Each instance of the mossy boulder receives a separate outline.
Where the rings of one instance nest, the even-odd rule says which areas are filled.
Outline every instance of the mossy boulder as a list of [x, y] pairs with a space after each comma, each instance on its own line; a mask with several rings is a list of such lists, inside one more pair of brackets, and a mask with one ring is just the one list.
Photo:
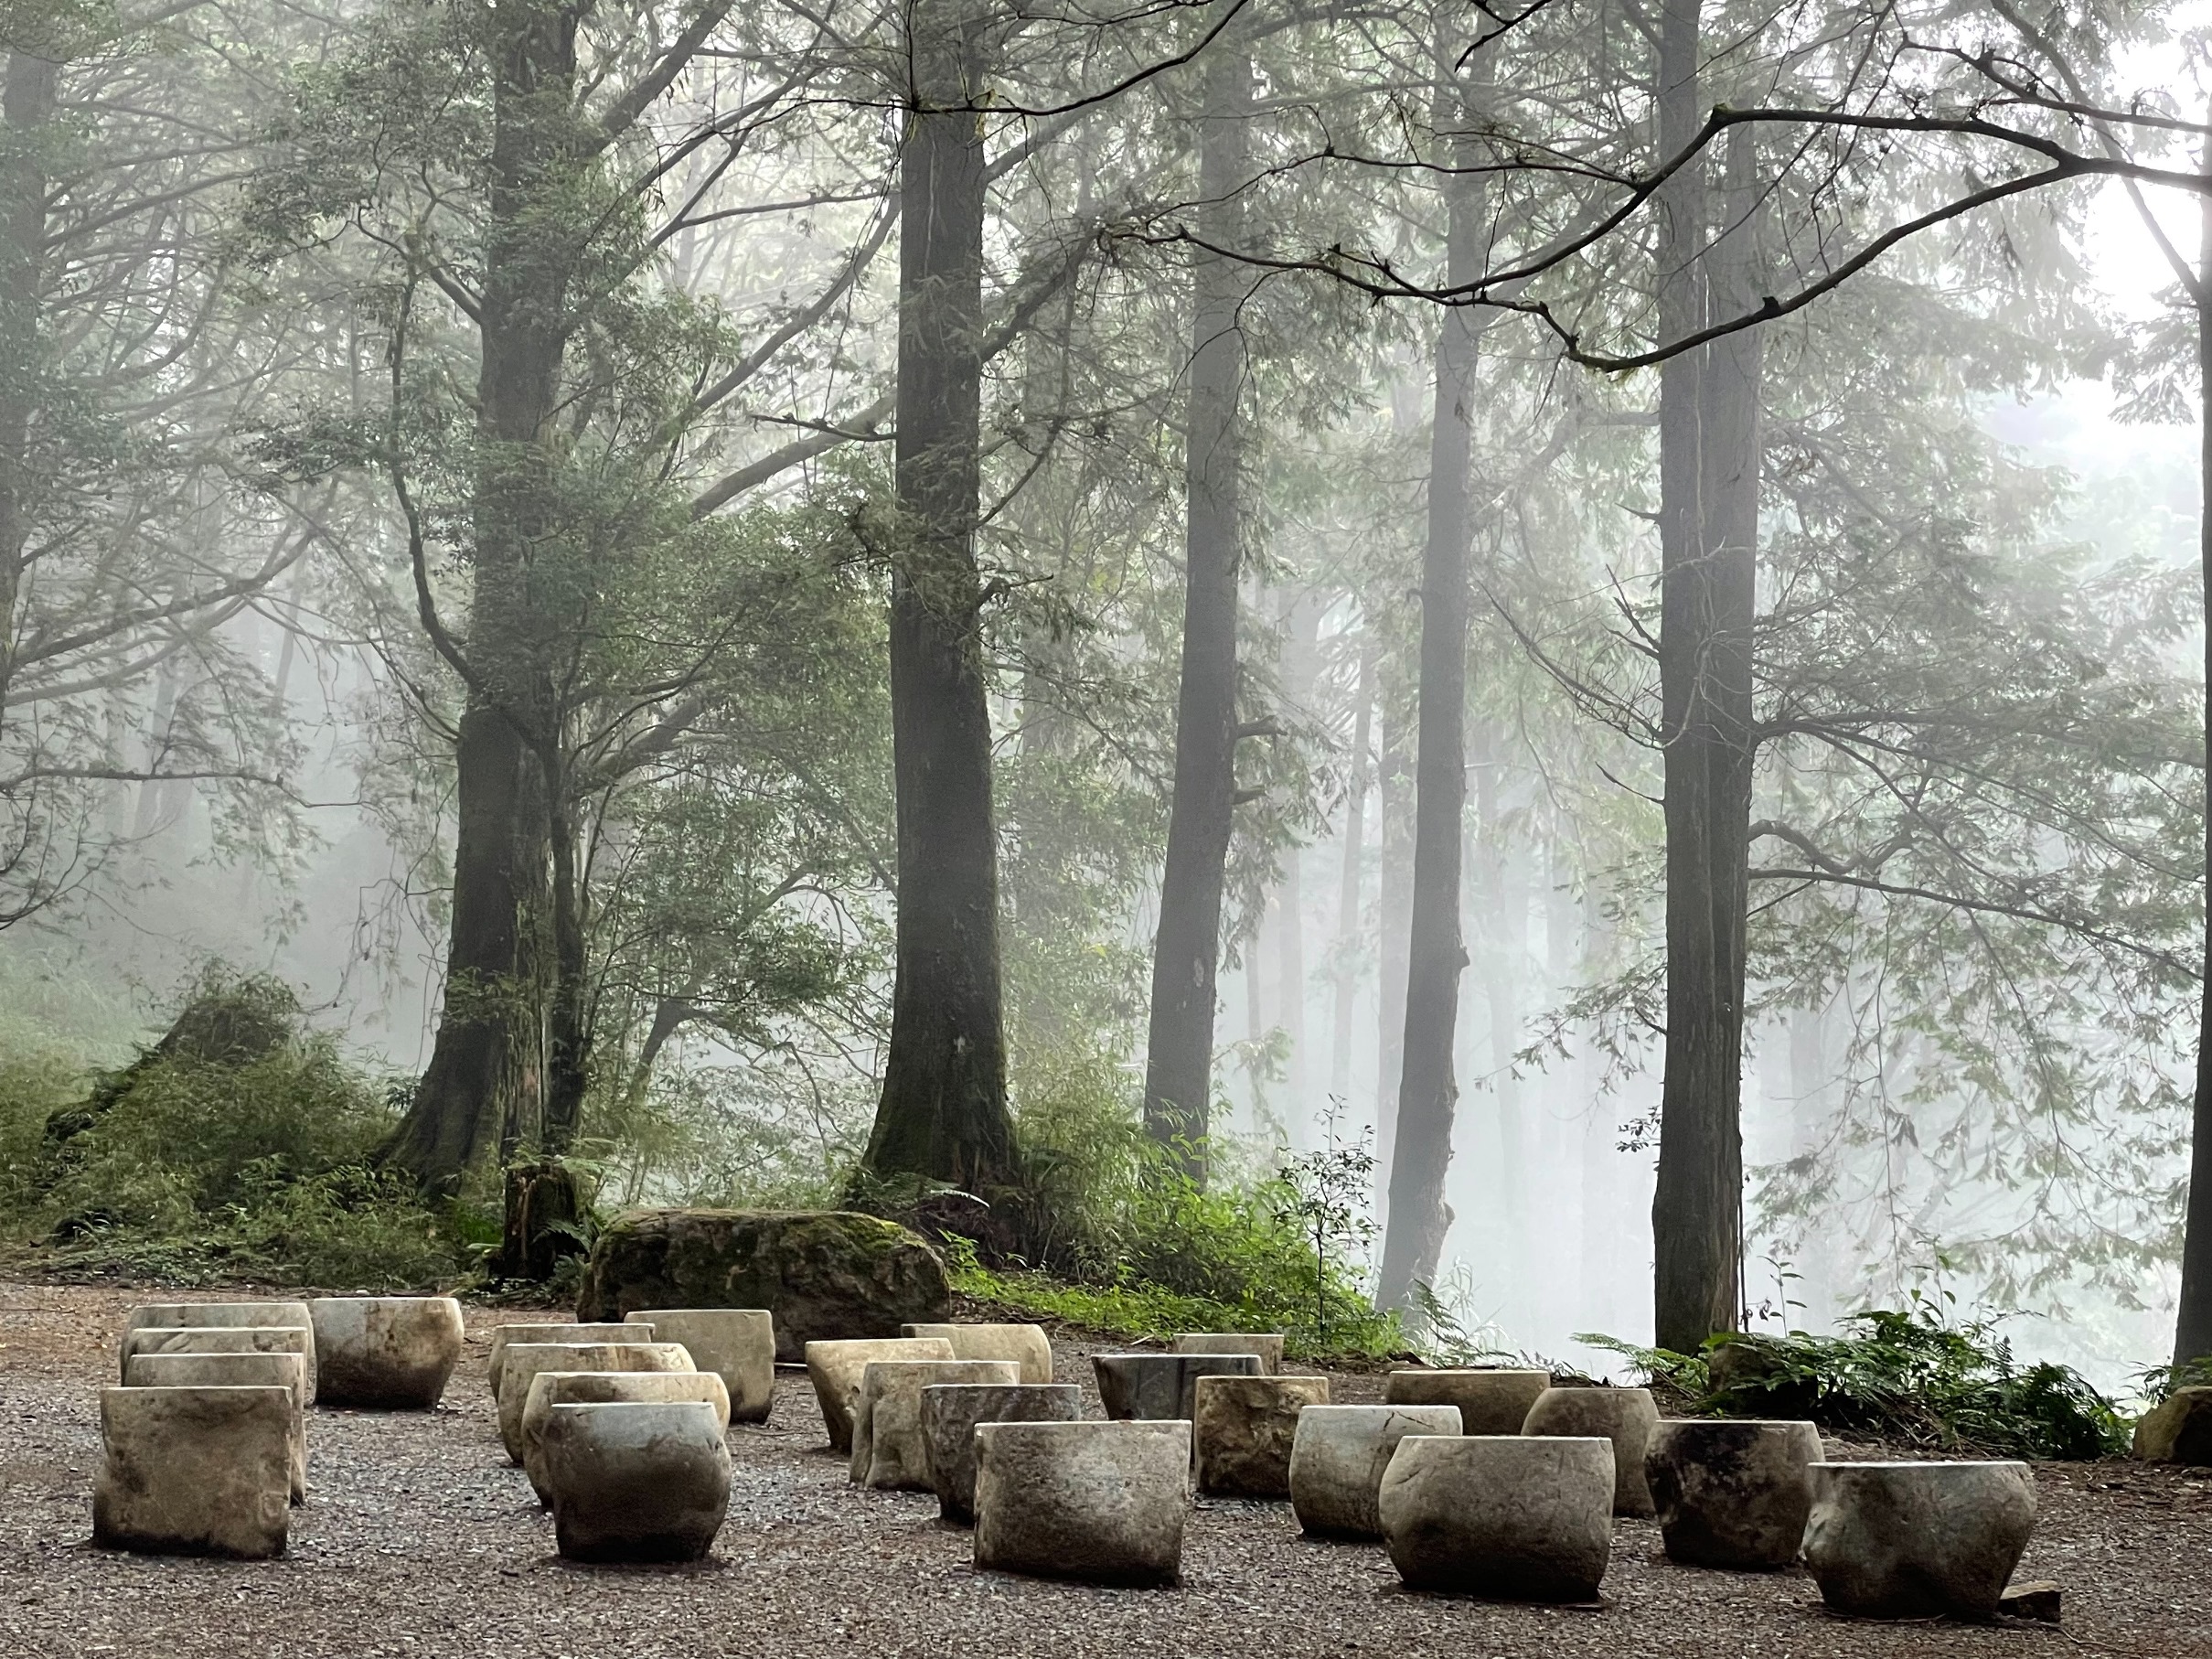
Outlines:
[[2197, 1467], [2212, 1466], [2212, 1386], [2191, 1386], [2179, 1389], [2138, 1421], [2133, 1435], [2133, 1455], [2140, 1461], [2171, 1462]]
[[668, 1209], [628, 1212], [602, 1230], [585, 1268], [577, 1307], [580, 1322], [620, 1321], [632, 1311], [661, 1308], [755, 1308], [773, 1311], [777, 1359], [798, 1363], [807, 1341], [897, 1337], [906, 1322], [946, 1321], [950, 1316], [951, 1289], [945, 1264], [924, 1238], [900, 1225], [853, 1211], [783, 1213]]

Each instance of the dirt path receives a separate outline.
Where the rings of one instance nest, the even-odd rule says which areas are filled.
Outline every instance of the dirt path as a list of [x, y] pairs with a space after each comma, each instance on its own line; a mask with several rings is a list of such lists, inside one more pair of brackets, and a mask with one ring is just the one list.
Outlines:
[[[973, 1572], [967, 1534], [940, 1525], [932, 1497], [854, 1491], [822, 1443], [819, 1418], [802, 1374], [780, 1375], [771, 1424], [732, 1433], [736, 1474], [729, 1519], [710, 1563], [682, 1569], [580, 1568], [556, 1559], [550, 1524], [497, 1442], [483, 1364], [490, 1326], [523, 1312], [471, 1309], [469, 1352], [442, 1407], [431, 1415], [317, 1414], [313, 1425], [311, 1497], [295, 1514], [288, 1557], [261, 1565], [134, 1557], [90, 1547], [90, 1489], [98, 1457], [97, 1405], [125, 1309], [144, 1293], [0, 1283], [0, 1655], [261, 1658], [711, 1659], [715, 1655], [1108, 1656], [1389, 1655], [1402, 1659], [1887, 1659], [1887, 1655], [2128, 1655], [2132, 1659], [2212, 1659], [2212, 1484], [2195, 1473], [2118, 1464], [2041, 1466], [2042, 1519], [2021, 1574], [2060, 1580], [2068, 1601], [2064, 1630], [2009, 1621], [1992, 1626], [1846, 1623], [1826, 1616], [1804, 1575], [1713, 1574], [1667, 1565], [1651, 1524], [1620, 1523], [1602, 1611], [1559, 1611], [1438, 1600], [1403, 1593], [1380, 1547], [1304, 1542], [1285, 1506], [1201, 1500], [1191, 1519], [1179, 1590], [1098, 1589]], [[1342, 1377], [1339, 1399], [1373, 1397], [1373, 1378]], [[1074, 1345], [1063, 1349], [1063, 1380], [1088, 1381]]]

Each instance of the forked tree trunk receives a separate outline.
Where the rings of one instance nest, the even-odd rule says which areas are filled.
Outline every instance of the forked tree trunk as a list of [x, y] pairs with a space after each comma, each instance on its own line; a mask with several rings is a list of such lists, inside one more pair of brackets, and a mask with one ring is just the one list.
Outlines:
[[[1172, 793], [1150, 992], [1144, 1106], [1145, 1129], [1198, 1183], [1205, 1180], [1223, 891], [1234, 807], [1237, 729], [1237, 611], [1242, 535], [1245, 426], [1240, 411], [1247, 359], [1237, 311], [1250, 286], [1245, 268], [1229, 258], [1201, 252], [1194, 262], [1194, 309], [1186, 422], [1186, 573]], [[1204, 55], [1198, 219], [1206, 241], [1226, 247], [1240, 241], [1244, 216], [1239, 195], [1247, 179], [1252, 69], [1249, 54], [1218, 39]]]
[[890, 655], [896, 801], [898, 902], [892, 1024], [884, 1084], [863, 1167], [878, 1180], [919, 1177], [986, 1192], [1012, 1179], [1015, 1135], [1006, 1098], [990, 727], [979, 630], [983, 592], [975, 555], [979, 483], [980, 337], [985, 155], [978, 108], [986, 89], [986, 17], [969, 0], [917, 0], [910, 14], [914, 103], [906, 118], [903, 165], [895, 488], [903, 517], [891, 607]]
[[[1422, 569], [1415, 843], [1403, 1057], [1378, 1297], [1384, 1307], [1410, 1307], [1415, 1285], [1433, 1283], [1451, 1215], [1445, 1198], [1458, 1090], [1453, 1061], [1460, 974], [1468, 959], [1461, 935], [1461, 850], [1466, 787], [1465, 710], [1471, 529], [1469, 490], [1478, 333], [1471, 311], [1455, 307], [1443, 312], [1437, 348], [1427, 532]], [[1469, 283], [1481, 266], [1485, 193], [1474, 176], [1446, 177], [1448, 282]], [[1439, 101], [1452, 127], [1465, 129], [1474, 113], [1457, 94]], [[1453, 74], [1453, 54], [1439, 42], [1439, 70]]]

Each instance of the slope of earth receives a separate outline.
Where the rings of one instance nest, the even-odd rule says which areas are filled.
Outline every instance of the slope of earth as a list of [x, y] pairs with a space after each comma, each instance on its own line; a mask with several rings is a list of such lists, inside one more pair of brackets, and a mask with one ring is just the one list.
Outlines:
[[[550, 1523], [497, 1444], [483, 1363], [491, 1326], [525, 1311], [470, 1309], [468, 1353], [440, 1409], [424, 1415], [317, 1412], [312, 1425], [311, 1496], [294, 1514], [288, 1557], [260, 1565], [123, 1556], [90, 1547], [90, 1491], [98, 1459], [97, 1388], [112, 1379], [115, 1337], [134, 1291], [0, 1283], [0, 1656], [313, 1659], [486, 1657], [489, 1659], [708, 1659], [714, 1655], [1189, 1655], [1232, 1654], [1430, 1659], [1879, 1659], [1908, 1655], [2212, 1659], [2212, 1486], [2200, 1472], [2117, 1464], [2039, 1466], [2041, 1520], [2020, 1575], [2062, 1582], [2066, 1624], [1851, 1623], [1825, 1615], [1806, 1576], [1702, 1572], [1668, 1565], [1651, 1523], [1620, 1522], [1601, 1610], [1553, 1610], [1427, 1598], [1401, 1591], [1381, 1547], [1304, 1541], [1285, 1505], [1200, 1500], [1187, 1533], [1184, 1584], [1175, 1590], [1102, 1589], [975, 1572], [967, 1533], [942, 1526], [926, 1495], [855, 1492], [825, 1446], [804, 1374], [780, 1373], [771, 1423], [733, 1432], [731, 1515], [710, 1562], [688, 1568], [575, 1568], [557, 1560]], [[1334, 1382], [1339, 1400], [1376, 1398], [1378, 1378], [1344, 1375]], [[1061, 1344], [1063, 1380], [1088, 1382], [1085, 1349]]]

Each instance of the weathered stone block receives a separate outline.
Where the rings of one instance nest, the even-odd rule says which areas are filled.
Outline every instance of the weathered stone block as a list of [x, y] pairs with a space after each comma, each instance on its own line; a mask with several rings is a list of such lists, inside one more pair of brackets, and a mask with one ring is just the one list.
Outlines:
[[511, 1343], [648, 1343], [657, 1339], [651, 1326], [626, 1322], [515, 1322], [496, 1327], [492, 1333], [487, 1360], [488, 1383], [495, 1403], [500, 1396], [505, 1349]]
[[1577, 1438], [1598, 1437], [1611, 1440], [1615, 1450], [1617, 1476], [1614, 1506], [1616, 1514], [1645, 1517], [1655, 1513], [1644, 1467], [1651, 1434], [1660, 1417], [1648, 1389], [1605, 1386], [1549, 1387], [1530, 1408], [1521, 1431], [1526, 1435]]
[[521, 1417], [532, 1378], [540, 1371], [589, 1372], [690, 1372], [696, 1369], [687, 1351], [679, 1343], [601, 1342], [572, 1343], [512, 1343], [504, 1350], [497, 1418], [500, 1436], [512, 1461], [522, 1462]]
[[1261, 1375], [1262, 1361], [1255, 1354], [1194, 1354], [1133, 1353], [1093, 1355], [1095, 1380], [1106, 1415], [1111, 1419], [1189, 1419], [1194, 1407], [1193, 1388], [1197, 1378], [1207, 1375]]
[[809, 1342], [805, 1350], [806, 1365], [823, 1416], [830, 1449], [849, 1458], [851, 1452], [854, 1423], [865, 1366], [873, 1362], [936, 1360], [948, 1361], [956, 1357], [949, 1343], [940, 1338], [892, 1338]]
[[2033, 1530], [2037, 1503], [2028, 1465], [2017, 1461], [1822, 1463], [1809, 1466], [1812, 1500], [1804, 1539], [1805, 1560], [1829, 1608], [1848, 1615], [1886, 1618], [1939, 1616], [1985, 1618], [1993, 1612]]
[[[316, 1365], [311, 1314], [306, 1303], [294, 1300], [235, 1302], [189, 1302], [141, 1304], [129, 1311], [123, 1329], [124, 1337], [144, 1329], [276, 1327], [298, 1329], [307, 1333], [305, 1340], [311, 1390]], [[119, 1380], [124, 1354], [119, 1353]]]
[[978, 1568], [1113, 1583], [1170, 1584], [1179, 1579], [1181, 1549], [1189, 1504], [1190, 1424], [1185, 1420], [1093, 1422], [988, 1422], [978, 1425], [974, 1563]]
[[773, 1316], [767, 1310], [716, 1309], [648, 1310], [628, 1313], [626, 1322], [650, 1325], [657, 1340], [681, 1343], [691, 1354], [696, 1366], [720, 1375], [728, 1392], [730, 1419], [743, 1423], [765, 1423], [772, 1407], [775, 1344]]
[[1699, 1418], [1662, 1420], [1651, 1429], [1645, 1471], [1669, 1557], [1690, 1565], [1740, 1569], [1776, 1569], [1792, 1565], [1801, 1548], [1811, 1504], [1810, 1466], [1824, 1460], [1819, 1430], [1811, 1422]]
[[740, 1307], [772, 1311], [779, 1361], [797, 1361], [809, 1342], [896, 1337], [905, 1322], [945, 1322], [951, 1311], [950, 1282], [941, 1258], [917, 1233], [877, 1217], [850, 1212], [763, 1213], [711, 1210], [631, 1211], [601, 1231], [587, 1266], [579, 1301], [579, 1320], [617, 1319], [643, 1308]]
[[1298, 1418], [1302, 1409], [1330, 1402], [1330, 1385], [1327, 1376], [1249, 1376], [1207, 1375], [1194, 1379], [1192, 1420], [1196, 1482], [1200, 1491], [1214, 1494], [1265, 1499], [1288, 1499], [1289, 1463]]
[[956, 1523], [973, 1524], [976, 1474], [975, 1429], [984, 1422], [1038, 1421], [1078, 1421], [1082, 1415], [1081, 1391], [1075, 1385], [924, 1384], [921, 1395], [921, 1418], [932, 1483], [939, 1497], [941, 1519]]
[[305, 1355], [295, 1353], [137, 1354], [127, 1362], [124, 1385], [131, 1387], [284, 1386], [290, 1393], [292, 1403], [288, 1467], [288, 1496], [294, 1504], [305, 1499], [307, 1476], [305, 1412], [307, 1388]]
[[553, 1407], [541, 1439], [541, 1459], [561, 1556], [593, 1562], [696, 1560], [706, 1556], [726, 1515], [732, 1472], [721, 1423], [713, 1406], [700, 1402], [563, 1404]]
[[146, 1553], [210, 1555], [264, 1559], [283, 1553], [288, 1535], [293, 1393], [283, 1386], [206, 1386], [198, 1387], [113, 1387], [102, 1390], [102, 1416], [105, 1457], [93, 1491], [94, 1540], [102, 1546]]
[[452, 1297], [341, 1297], [317, 1299], [310, 1303], [317, 1360], [317, 1393], [324, 1406], [379, 1409], [431, 1409], [436, 1406], [464, 1348], [465, 1325], [460, 1304]]
[[1552, 1374], [1543, 1370], [1498, 1368], [1407, 1368], [1394, 1370], [1385, 1380], [1385, 1404], [1445, 1404], [1458, 1407], [1467, 1435], [1519, 1435], [1533, 1405], [1552, 1385]]
[[850, 1478], [856, 1484], [876, 1490], [933, 1490], [921, 1420], [921, 1392], [928, 1384], [1017, 1386], [1021, 1368], [1012, 1361], [956, 1360], [872, 1361], [864, 1367], [854, 1418]]
[[688, 1372], [580, 1372], [540, 1371], [529, 1381], [520, 1421], [523, 1468], [541, 1504], [550, 1504], [543, 1461], [543, 1435], [554, 1407], [573, 1404], [691, 1402], [709, 1405], [716, 1411], [719, 1423], [725, 1431], [731, 1417], [728, 1391], [719, 1373], [698, 1370]]
[[[123, 1378], [127, 1381], [131, 1361], [142, 1354], [240, 1354], [270, 1353], [297, 1354], [306, 1362], [312, 1342], [312, 1331], [304, 1327], [240, 1326], [232, 1327], [148, 1327], [126, 1333], [120, 1338]], [[315, 1387], [312, 1361], [305, 1363], [307, 1404], [314, 1404]]]
[[1191, 1333], [1175, 1335], [1170, 1343], [1170, 1351], [1179, 1354], [1251, 1354], [1260, 1359], [1262, 1375], [1276, 1375], [1281, 1371], [1285, 1336], [1281, 1333]]
[[1452, 1406], [1315, 1405], [1299, 1411], [1295, 1427], [1289, 1467], [1289, 1490], [1294, 1513], [1303, 1530], [1315, 1536], [1369, 1538], [1380, 1537], [1382, 1530], [1377, 1503], [1381, 1482], [1400, 1441], [1408, 1435], [1457, 1436], [1460, 1426], [1458, 1409]]
[[1384, 1543], [1403, 1582], [1414, 1589], [1540, 1601], [1577, 1602], [1594, 1600], [1609, 1564], [1615, 1473], [1611, 1444], [1603, 1440], [1509, 1436], [1446, 1438], [1415, 1435], [1400, 1440], [1379, 1488], [1377, 1509]]
[[2191, 1386], [2179, 1389], [2138, 1420], [2134, 1429], [2132, 1453], [2140, 1461], [2171, 1462], [2196, 1467], [2212, 1467], [2212, 1386]]
[[909, 1338], [942, 1338], [952, 1344], [956, 1359], [1010, 1361], [1020, 1365], [1022, 1384], [1042, 1385], [1054, 1381], [1054, 1361], [1050, 1341], [1042, 1326], [1031, 1323], [995, 1323], [909, 1322], [902, 1327], [901, 1335]]

